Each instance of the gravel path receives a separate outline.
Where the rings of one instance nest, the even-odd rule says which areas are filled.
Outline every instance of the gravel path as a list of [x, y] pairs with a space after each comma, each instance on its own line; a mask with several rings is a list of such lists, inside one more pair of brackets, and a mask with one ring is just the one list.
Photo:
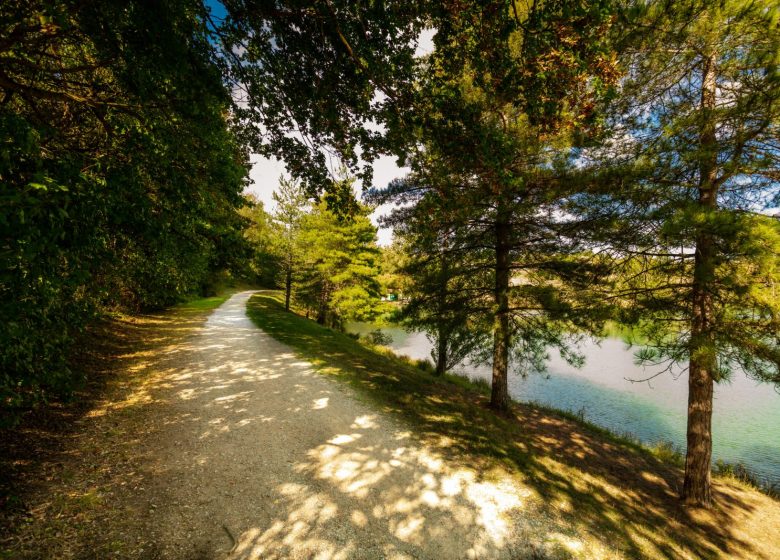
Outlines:
[[484, 558], [525, 556], [516, 513], [528, 498], [527, 492], [507, 480], [486, 482], [473, 471], [452, 467], [433, 452], [425, 450], [401, 424], [357, 399], [350, 388], [317, 374], [289, 348], [257, 329], [245, 315], [245, 305], [252, 292], [241, 292], [217, 309], [175, 362], [158, 391], [167, 403], [156, 416], [150, 469], [154, 474], [154, 494], [159, 500], [150, 513], [157, 543], [155, 555], [165, 558], [228, 558], [232, 560], [256, 558]]

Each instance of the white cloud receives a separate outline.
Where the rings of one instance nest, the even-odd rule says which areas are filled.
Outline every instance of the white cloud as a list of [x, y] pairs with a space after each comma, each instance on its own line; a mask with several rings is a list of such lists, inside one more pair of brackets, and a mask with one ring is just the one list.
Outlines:
[[251, 182], [247, 190], [263, 202], [264, 206], [267, 211], [273, 211], [276, 205], [272, 198], [272, 195], [278, 185], [280, 175], [287, 175], [286, 167], [281, 161], [264, 157], [257, 154], [252, 154], [250, 158], [252, 168], [249, 175]]

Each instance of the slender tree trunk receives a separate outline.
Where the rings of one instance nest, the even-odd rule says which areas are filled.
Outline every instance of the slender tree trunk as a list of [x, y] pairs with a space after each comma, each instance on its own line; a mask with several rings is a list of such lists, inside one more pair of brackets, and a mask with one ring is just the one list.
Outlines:
[[290, 262], [288, 261], [286, 269], [285, 286], [285, 310], [289, 312], [290, 306], [291, 293], [292, 279], [292, 267]]
[[[684, 483], [681, 497], [686, 504], [708, 506], [712, 503], [711, 480], [712, 432], [711, 430], [716, 352], [713, 337], [713, 301], [712, 286], [714, 279], [716, 256], [715, 240], [705, 219], [705, 230], [697, 234], [692, 294], [691, 337], [689, 367], [689, 388], [687, 434], [687, 446]], [[699, 204], [703, 211], [710, 212], [717, 207], [717, 141], [713, 111], [715, 107], [716, 75], [716, 56], [713, 52], [703, 60], [701, 101], [702, 121], [700, 133], [700, 161]]]
[[318, 310], [316, 322], [321, 325], [325, 325], [327, 318], [327, 303], [329, 294], [328, 293], [328, 287], [323, 284], [320, 294], [318, 305]]
[[446, 371], [448, 348], [448, 341], [449, 331], [443, 319], [444, 314], [448, 313], [447, 296], [447, 287], [449, 273], [446, 255], [442, 247], [440, 257], [440, 272], [438, 284], [437, 299], [437, 309], [439, 316], [439, 323], [437, 329], [437, 357], [435, 371], [435, 376], [442, 376]]
[[510, 227], [508, 218], [499, 206], [496, 227], [495, 263], [495, 277], [494, 301], [496, 308], [494, 320], [494, 340], [491, 399], [490, 404], [491, 408], [501, 411], [507, 410], [509, 406], [508, 387], [508, 363], [510, 335], [509, 320], [510, 244]]
[[437, 357], [434, 375], [437, 376], [442, 376], [446, 372], [447, 358], [447, 351], [448, 343], [446, 330], [440, 328], [438, 329], [437, 348]]

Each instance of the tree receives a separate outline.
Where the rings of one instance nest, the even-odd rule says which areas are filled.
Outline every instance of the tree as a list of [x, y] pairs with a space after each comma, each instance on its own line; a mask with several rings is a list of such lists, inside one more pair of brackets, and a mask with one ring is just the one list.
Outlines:
[[378, 278], [383, 294], [394, 294], [398, 297], [402, 297], [410, 288], [411, 280], [404, 270], [407, 264], [408, 258], [409, 244], [398, 236], [394, 235], [392, 243], [388, 246], [380, 247], [381, 254], [380, 263], [380, 274]]
[[[255, 152], [284, 159], [293, 179], [303, 180], [311, 195], [336, 185], [327, 165], [329, 157], [343, 162], [366, 186], [371, 184], [371, 161], [380, 153], [400, 153], [399, 146], [404, 142], [395, 131], [404, 123], [401, 108], [407, 103], [415, 69], [414, 52], [419, 33], [429, 22], [429, 14], [435, 4], [422, 1], [400, 2], [357, 3], [349, 0], [331, 0], [327, 2], [256, 2], [249, 0], [222, 0], [227, 15], [221, 20], [211, 16], [212, 28], [222, 46], [225, 75], [242, 100], [235, 108]], [[369, 120], [381, 127], [367, 127]], [[377, 132], [383, 126], [386, 133]]]
[[433, 346], [431, 353], [434, 363], [434, 375], [441, 376], [476, 352], [484, 349], [489, 342], [490, 334], [489, 324], [482, 320], [484, 316], [474, 311], [485, 302], [480, 300], [480, 282], [475, 275], [481, 274], [467, 261], [472, 256], [467, 253], [459, 253], [449, 250], [447, 232], [436, 231], [407, 221], [404, 226], [399, 227], [397, 235], [404, 235], [409, 254], [402, 270], [409, 279], [405, 294], [407, 301], [398, 316], [405, 328], [426, 333]]
[[67, 368], [68, 350], [75, 334], [105, 308], [139, 309], [169, 305], [186, 294], [208, 289], [214, 276], [243, 257], [242, 221], [237, 212], [246, 178], [247, 153], [228, 122], [229, 99], [203, 21], [204, 7], [192, 2], [89, 4], [62, 0], [54, 2], [10, 1], [0, 6], [0, 133], [5, 140], [0, 151], [0, 321], [0, 399], [5, 407], [24, 407], [72, 387], [79, 377]]
[[277, 205], [274, 215], [274, 221], [281, 229], [277, 244], [277, 250], [281, 256], [285, 291], [285, 309], [289, 311], [294, 278], [301, 252], [299, 237], [302, 219], [307, 211], [308, 200], [299, 183], [294, 180], [280, 177], [278, 189], [272, 195]]
[[244, 230], [244, 235], [251, 247], [251, 253], [248, 264], [252, 280], [268, 287], [275, 287], [279, 275], [282, 271], [286, 263], [284, 255], [279, 252], [279, 240], [283, 235], [276, 226], [271, 215], [265, 211], [263, 203], [252, 195], [245, 195], [246, 205], [239, 209], [239, 214], [245, 218], [248, 222]]
[[[332, 212], [324, 200], [316, 205], [311, 213], [305, 215], [301, 223], [300, 243], [303, 248], [303, 272], [296, 298], [301, 304], [315, 312], [317, 323], [339, 327], [344, 320], [371, 320], [376, 313], [379, 296], [378, 272], [379, 250], [376, 245], [376, 228], [368, 218], [369, 208], [356, 202], [352, 194], [355, 211], [350, 217]], [[352, 191], [352, 180], [344, 180], [334, 190]]]
[[[612, 15], [609, 2], [540, 2], [527, 6], [499, 1], [464, 6], [446, 5], [436, 16], [435, 48], [420, 76], [414, 109], [417, 150], [409, 157], [413, 172], [407, 181], [387, 190], [382, 196], [423, 205], [436, 229], [451, 226], [454, 237], [446, 242], [447, 259], [460, 252], [472, 255], [454, 262], [467, 262], [483, 283], [473, 291], [490, 321], [493, 335], [491, 406], [499, 411], [508, 409], [508, 377], [510, 354], [531, 369], [540, 367], [546, 345], [559, 346], [567, 357], [576, 360], [566, 349], [561, 321], [573, 322], [571, 291], [563, 288], [565, 275], [572, 281], [585, 279], [587, 275], [575, 272], [569, 255], [578, 250], [573, 225], [558, 212], [565, 197], [571, 194], [561, 177], [575, 133], [581, 136], [599, 128], [594, 101], [607, 93], [616, 76], [607, 39]], [[409, 212], [400, 210], [395, 224], [410, 218]]]
[[614, 110], [612, 143], [593, 153], [594, 167], [601, 167], [602, 181], [586, 204], [608, 224], [596, 242], [610, 244], [617, 264], [618, 290], [612, 295], [624, 309], [624, 316], [638, 323], [650, 343], [638, 356], [646, 361], [688, 364], [688, 414], [685, 474], [681, 497], [688, 504], [708, 506], [712, 501], [710, 475], [712, 444], [711, 426], [714, 383], [726, 381], [736, 368], [759, 380], [780, 383], [780, 299], [777, 294], [780, 265], [780, 223], [761, 212], [776, 203], [780, 173], [780, 75], [776, 58], [780, 48], [780, 31], [773, 2], [728, 2], [639, 2], [627, 13], [637, 34], [629, 36], [621, 60], [629, 72]]

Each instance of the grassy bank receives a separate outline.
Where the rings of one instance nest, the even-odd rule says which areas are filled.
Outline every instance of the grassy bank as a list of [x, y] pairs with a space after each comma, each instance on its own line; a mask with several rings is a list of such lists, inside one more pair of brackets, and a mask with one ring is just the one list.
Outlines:
[[771, 558], [780, 555], [780, 539], [775, 528], [780, 524], [780, 504], [734, 480], [717, 480], [714, 487], [718, 505], [712, 512], [682, 508], [676, 496], [683, 477], [679, 467], [667, 461], [662, 451], [658, 454], [575, 418], [540, 406], [515, 404], [510, 415], [500, 417], [488, 409], [485, 389], [459, 377], [434, 378], [411, 361], [401, 359], [384, 350], [365, 345], [346, 335], [324, 328], [296, 314], [285, 312], [278, 294], [268, 292], [252, 297], [247, 309], [256, 324], [271, 335], [296, 349], [322, 373], [353, 386], [360, 396], [381, 410], [396, 415], [412, 426], [419, 437], [454, 460], [486, 473], [497, 467], [508, 472], [532, 492], [536, 506], [534, 516], [561, 519], [577, 533], [590, 535], [610, 545], [617, 557], [648, 558]]

